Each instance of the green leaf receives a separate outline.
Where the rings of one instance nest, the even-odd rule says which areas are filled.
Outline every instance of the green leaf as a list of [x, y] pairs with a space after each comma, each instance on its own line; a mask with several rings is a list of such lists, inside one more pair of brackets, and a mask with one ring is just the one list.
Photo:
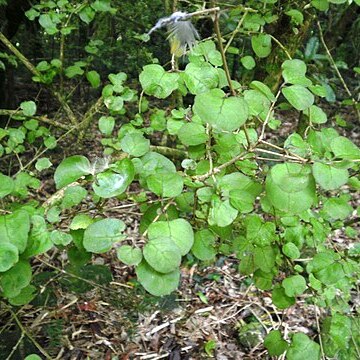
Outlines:
[[253, 89], [257, 90], [263, 94], [269, 99], [267, 100], [274, 101], [275, 99], [275, 97], [268, 86], [263, 83], [255, 80], [250, 83], [250, 88]]
[[348, 203], [349, 199], [348, 196], [344, 195], [346, 196], [341, 196], [338, 198], [335, 197], [326, 199], [323, 206], [323, 212], [329, 219], [338, 220], [343, 220], [350, 216], [353, 210], [352, 206]]
[[47, 158], [39, 158], [36, 163], [35, 166], [35, 168], [39, 171], [43, 171], [41, 170], [47, 169], [52, 166], [52, 165], [51, 161]]
[[170, 273], [162, 274], [156, 271], [149, 265], [143, 260], [136, 268], [136, 273], [139, 281], [144, 288], [151, 294], [155, 296], [161, 296], [169, 294], [177, 288], [179, 283], [180, 277], [180, 273], [178, 269], [177, 269]]
[[299, 295], [301, 295], [306, 289], [307, 288], [305, 279], [303, 276], [299, 275], [295, 275], [290, 277], [285, 278], [282, 282], [282, 286], [285, 290], [286, 295], [289, 297], [293, 297]]
[[190, 63], [186, 66], [185, 71], [182, 75], [186, 85], [190, 92], [195, 95], [201, 93], [206, 92], [211, 89], [216, 88], [219, 82], [219, 76], [217, 70], [207, 62], [202, 62], [204, 63], [198, 64]]
[[137, 171], [141, 176], [145, 178], [151, 175], [155, 174], [166, 173], [170, 172], [175, 173], [176, 169], [174, 163], [164, 156], [160, 154], [153, 152], [148, 152], [141, 160], [141, 168], [137, 169]]
[[107, 108], [111, 111], [116, 113], [121, 112], [124, 106], [124, 99], [120, 96], [109, 96], [104, 99], [104, 103]]
[[261, 246], [263, 247], [257, 246], [259, 247], [254, 248], [253, 255], [254, 253], [254, 261], [255, 265], [263, 271], [266, 272], [271, 272], [273, 269], [275, 265], [275, 252], [273, 247], [271, 246]]
[[112, 132], [114, 129], [115, 123], [115, 119], [111, 116], [101, 116], [101, 118], [99, 120], [99, 129], [103, 135], [110, 136]]
[[225, 227], [233, 223], [236, 218], [238, 214], [238, 210], [232, 207], [229, 200], [222, 201], [218, 196], [213, 196], [211, 203], [211, 207], [209, 212], [208, 221], [209, 225], [211, 226], [215, 225], [221, 227]]
[[282, 89], [282, 92], [284, 96], [291, 105], [296, 109], [300, 111], [302, 111], [310, 107], [314, 102], [314, 97], [312, 93], [306, 88], [304, 86], [298, 85], [292, 85]]
[[73, 240], [72, 236], [71, 235], [58, 230], [53, 230], [51, 233], [50, 238], [52, 242], [56, 245], [65, 246], [69, 245]]
[[22, 210], [18, 210], [13, 212], [12, 214], [0, 216], [0, 238], [2, 244], [10, 244], [16, 247], [19, 253], [23, 253], [27, 245], [29, 231], [30, 229], [30, 221], [28, 213]]
[[71, 65], [65, 69], [65, 73], [66, 77], [70, 78], [70, 79], [75, 77], [76, 76], [80, 76], [84, 74], [84, 71], [81, 66], [75, 65]]
[[127, 236], [121, 233], [125, 230], [125, 225], [123, 221], [116, 219], [108, 218], [96, 222], [92, 224], [87, 227], [84, 233], [83, 245], [87, 251], [95, 253], [103, 253], [109, 251], [114, 243], [121, 241]]
[[330, 147], [335, 156], [339, 158], [351, 160], [359, 160], [360, 158], [360, 150], [355, 144], [345, 137], [341, 136], [339, 136], [335, 138], [330, 142]]
[[191, 122], [192, 123], [185, 123], [179, 130], [177, 134], [180, 140], [184, 145], [189, 146], [195, 146], [200, 144], [204, 144], [208, 140], [208, 136], [205, 129], [203, 125]]
[[86, 189], [78, 185], [74, 186], [73, 186], [66, 188], [63, 199], [62, 200], [61, 207], [64, 209], [68, 209], [81, 203], [82, 200], [86, 197], [87, 193]]
[[41, 360], [41, 357], [35, 354], [31, 354], [27, 356], [26, 357], [24, 360]]
[[278, 285], [276, 285], [273, 290], [272, 293], [272, 301], [274, 305], [280, 309], [285, 309], [295, 304], [295, 298], [293, 297], [288, 297], [285, 292], [285, 289]]
[[191, 250], [195, 257], [203, 261], [207, 261], [212, 260], [216, 257], [215, 241], [216, 239], [214, 235], [211, 231], [207, 229], [203, 229], [195, 233], [195, 237], [193, 246]]
[[248, 117], [248, 106], [244, 99], [239, 97], [230, 97], [226, 98], [224, 92], [218, 89], [213, 89], [208, 92], [200, 94], [196, 96], [193, 108], [195, 114], [199, 116], [203, 122], [209, 124], [218, 130], [229, 131], [233, 131], [239, 128], [244, 124]]
[[353, 336], [353, 333], [351, 323], [351, 319], [344, 315], [335, 313], [331, 316], [325, 318], [322, 325], [321, 334], [326, 355], [330, 357], [336, 357], [341, 350], [346, 350], [349, 346], [349, 342]]
[[0, 272], [4, 272], [8, 270], [12, 267], [17, 263], [19, 259], [18, 250], [16, 246], [10, 243], [6, 242], [4, 243], [0, 243]]
[[171, 237], [157, 237], [153, 239], [149, 240], [143, 249], [143, 254], [146, 261], [150, 266], [158, 272], [163, 273], [170, 273], [179, 267], [181, 260], [181, 255], [180, 250]]
[[21, 291], [24, 288], [29, 285], [32, 277], [32, 272], [31, 267], [29, 263], [25, 261], [18, 261], [12, 268], [1, 275], [0, 284], [3, 291], [4, 296], [8, 298], [17, 296]]
[[126, 80], [127, 79], [127, 75], [123, 72], [120, 72], [116, 74], [110, 74], [108, 77], [111, 82], [113, 85], [113, 90], [118, 93], [120, 93], [124, 91], [124, 87], [123, 84]]
[[133, 156], [137, 157], [142, 156], [148, 152], [149, 152], [150, 148], [150, 141], [144, 137], [141, 133], [136, 132], [134, 133], [128, 133], [121, 139], [120, 144], [122, 149], [126, 152]]
[[309, 117], [309, 121], [314, 124], [322, 124], [327, 122], [327, 116], [325, 112], [319, 107], [315, 105], [311, 105], [309, 108], [304, 111], [304, 114], [308, 116]]
[[311, 80], [307, 79], [305, 75], [306, 73], [307, 67], [305, 63], [301, 60], [297, 59], [292, 59], [294, 60], [285, 60], [281, 67], [283, 68], [282, 75], [286, 83], [294, 84], [299, 85], [308, 86], [312, 84]]
[[58, 30], [56, 27], [56, 25], [49, 14], [41, 14], [39, 17], [39, 21], [40, 25], [44, 28], [49, 35], [54, 35]]
[[255, 53], [258, 57], [263, 58], [267, 57], [271, 52], [272, 47], [271, 44], [271, 36], [267, 34], [259, 34], [251, 37], [251, 41], [252, 47]]
[[291, 344], [286, 354], [286, 360], [301, 360], [305, 359], [310, 360], [320, 360], [320, 345], [315, 342], [311, 340], [308, 336], [303, 333], [295, 333], [292, 338]]
[[312, 167], [313, 175], [317, 183], [325, 190], [334, 190], [339, 188], [343, 185], [346, 184], [349, 178], [349, 174], [347, 169], [342, 169], [329, 165], [318, 162], [315, 162]]
[[180, 254], [183, 256], [187, 254], [193, 246], [194, 240], [194, 236], [192, 228], [190, 224], [186, 220], [182, 219], [177, 219], [170, 221], [158, 221], [149, 225], [148, 230], [148, 237], [150, 241], [160, 238], [169, 237], [175, 243], [180, 250]]
[[87, 24], [90, 24], [91, 22], [95, 17], [95, 11], [89, 6], [84, 6], [79, 13], [79, 16], [81, 20]]
[[73, 219], [69, 227], [71, 230], [86, 229], [89, 225], [93, 223], [94, 221], [89, 215], [83, 214], [77, 214]]
[[9, 298], [9, 303], [14, 306], [19, 306], [24, 305], [29, 303], [35, 298], [37, 289], [32, 285], [28, 285], [28, 286], [22, 289], [20, 293], [16, 296], [11, 298]]
[[151, 175], [147, 178], [147, 184], [150, 190], [154, 193], [159, 196], [166, 197], [175, 197], [181, 194], [183, 189], [184, 181], [182, 176], [177, 173], [164, 173]]
[[294, 243], [290, 242], [289, 242], [284, 245], [283, 244], [282, 250], [285, 255], [291, 259], [298, 259], [300, 256], [300, 252], [298, 248]]
[[312, 6], [321, 11], [325, 11], [328, 10], [329, 6], [329, 1], [327, 0], [312, 0], [311, 3]]
[[304, 20], [304, 16], [303, 15], [300, 11], [295, 9], [288, 10], [290, 11], [285, 12], [285, 14], [291, 17], [291, 21], [295, 24], [298, 25], [302, 25]]
[[20, 104], [20, 108], [22, 109], [24, 115], [27, 116], [32, 116], [36, 114], [36, 111], [37, 107], [35, 102], [33, 101], [25, 101]]
[[93, 189], [95, 194], [103, 198], [109, 198], [121, 195], [127, 188], [132, 181], [133, 177], [129, 177], [129, 174], [125, 173], [115, 173], [109, 170], [96, 175], [96, 182], [93, 183]]
[[179, 75], [175, 73], [167, 73], [160, 65], [154, 64], [144, 66], [143, 70], [140, 75], [139, 79], [141, 84], [144, 91], [147, 95], [152, 95], [158, 98], [163, 99], [169, 96], [172, 92], [178, 88], [178, 81]]
[[256, 63], [253, 57], [248, 55], [241, 58], [240, 60], [243, 66], [248, 70], [252, 70], [256, 65]]
[[289, 345], [288, 344], [283, 338], [281, 334], [280, 330], [273, 330], [269, 332], [269, 334], [265, 337], [264, 341], [264, 345], [268, 351], [269, 355], [272, 356], [279, 356], [287, 350]]
[[141, 249], [137, 248], [133, 248], [132, 246], [128, 245], [123, 245], [117, 249], [117, 255], [118, 259], [127, 265], [131, 266], [134, 265], [139, 265], [142, 260], [142, 253]]
[[2, 198], [10, 194], [14, 189], [15, 185], [14, 181], [11, 177], [4, 175], [1, 172], [0, 174], [0, 198]]
[[57, 142], [55, 137], [51, 136], [48, 136], [44, 141], [44, 145], [49, 149], [53, 149], [57, 146]]
[[101, 83], [101, 79], [99, 73], [97, 71], [93, 70], [88, 72], [87, 71], [86, 77], [89, 82], [93, 88], [97, 88], [99, 87]]
[[62, 161], [57, 168], [54, 175], [55, 184], [57, 189], [59, 189], [77, 180], [82, 176], [87, 175], [91, 173], [91, 166], [89, 161], [86, 157], [77, 155], [66, 158]]
[[300, 213], [305, 210], [309, 209], [316, 199], [315, 192], [315, 182], [311, 174], [310, 167], [292, 163], [274, 165], [266, 179], [266, 193], [270, 201], [275, 208], [292, 214]]

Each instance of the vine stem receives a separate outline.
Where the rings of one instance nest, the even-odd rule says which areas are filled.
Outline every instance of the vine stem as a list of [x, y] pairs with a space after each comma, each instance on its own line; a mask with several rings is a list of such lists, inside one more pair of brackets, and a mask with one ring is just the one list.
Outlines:
[[346, 83], [337, 66], [326, 43], [324, 38], [322, 29], [319, 21], [317, 21], [317, 28], [318, 26], [320, 40], [329, 58], [330, 62], [334, 69], [338, 77], [346, 92], [351, 99], [353, 103], [354, 108], [357, 114], [359, 121], [360, 119], [360, 111], [357, 107], [358, 103], [353, 96]]
[[244, 13], [239, 22], [238, 23], [237, 27], [235, 29], [232, 33], [232, 34], [225, 47], [224, 52], [225, 53], [226, 53], [232, 42], [234, 38], [239, 31], [246, 17], [249, 12], [248, 8]]
[[47, 359], [52, 360], [52, 358], [46, 351], [36, 340], [25, 328], [19, 319], [16, 313], [6, 304], [4, 304], [7, 309], [11, 314], [19, 328], [20, 328], [22, 334], [24, 334], [45, 357]]
[[[226, 58], [222, 41], [222, 38], [220, 30], [219, 21], [219, 10], [215, 12], [214, 23], [214, 27], [218, 42], [219, 49], [221, 54], [223, 64], [228, 84], [230, 91], [233, 96], [236, 96], [236, 93], [234, 89], [232, 84], [229, 70]], [[217, 8], [215, 6], [215, 1], [212, 1], [213, 8]]]

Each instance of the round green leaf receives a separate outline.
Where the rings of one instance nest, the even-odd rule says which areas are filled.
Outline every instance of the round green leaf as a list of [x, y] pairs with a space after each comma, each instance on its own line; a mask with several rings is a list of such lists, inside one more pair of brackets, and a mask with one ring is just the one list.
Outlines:
[[298, 259], [300, 256], [300, 252], [298, 248], [294, 243], [290, 242], [287, 242], [282, 248], [283, 253], [288, 257], [291, 259]]
[[10, 194], [14, 189], [15, 184], [13, 179], [11, 177], [4, 175], [0, 173], [0, 198], [2, 198]]
[[73, 240], [72, 236], [69, 234], [62, 232], [58, 230], [53, 230], [50, 235], [51, 241], [56, 245], [66, 246], [70, 244]]
[[19, 258], [18, 254], [18, 250], [15, 245], [8, 243], [0, 243], [0, 272], [4, 272], [8, 270], [14, 265], [18, 262]]
[[191, 250], [195, 257], [202, 261], [206, 261], [214, 259], [216, 255], [216, 250], [214, 246], [215, 244], [215, 237], [213, 233], [208, 229], [204, 229], [199, 231], [195, 233], [194, 243]]
[[144, 288], [151, 294], [155, 296], [159, 296], [168, 295], [178, 287], [179, 282], [180, 278], [179, 268], [170, 273], [164, 274], [158, 272], [154, 270], [151, 266], [146, 263], [146, 261], [142, 261], [136, 268], [136, 273], [139, 281]]
[[173, 271], [178, 268], [181, 262], [181, 255], [180, 250], [170, 237], [159, 237], [149, 241], [143, 249], [143, 254], [145, 259], [150, 266], [158, 272], [163, 273], [169, 273]]
[[30, 227], [30, 219], [28, 213], [25, 211], [20, 210], [12, 212], [12, 214], [0, 216], [0, 235], [1, 243], [9, 243], [17, 247], [19, 253], [23, 253], [26, 247], [28, 242], [28, 238]]
[[33, 354], [26, 356], [27, 357], [23, 360], [41, 360], [41, 357], [35, 354]]
[[339, 188], [343, 185], [346, 184], [349, 178], [349, 174], [347, 169], [340, 169], [330, 165], [324, 164], [319, 162], [315, 162], [312, 167], [314, 177], [316, 182], [325, 190], [334, 190]]
[[124, 136], [121, 140], [120, 142], [121, 148], [132, 156], [138, 157], [143, 155], [150, 151], [150, 141], [147, 139], [141, 134], [137, 132], [134, 133], [129, 133]]
[[194, 240], [194, 236], [192, 228], [190, 224], [186, 220], [182, 219], [177, 219], [170, 221], [158, 221], [149, 225], [148, 230], [148, 237], [151, 242], [154, 239], [166, 237], [170, 237], [180, 250], [180, 254], [183, 256], [187, 254], [193, 246]]
[[110, 116], [104, 116], [100, 117], [98, 125], [101, 132], [103, 134], [107, 136], [110, 136], [113, 130], [115, 125], [115, 121], [114, 117]]
[[264, 345], [267, 349], [269, 353], [270, 356], [279, 356], [286, 351], [288, 347], [288, 343], [284, 340], [281, 334], [280, 330], [273, 330], [269, 332], [269, 334], [265, 337], [264, 341]]
[[295, 304], [295, 299], [296, 298], [287, 296], [285, 292], [285, 289], [278, 285], [276, 285], [273, 290], [272, 293], [272, 301], [274, 305], [280, 309], [285, 309]]
[[341, 136], [340, 136], [333, 138], [330, 143], [330, 147], [335, 156], [339, 158], [352, 160], [359, 159], [360, 159], [360, 149], [351, 141], [345, 137]]
[[299, 275], [295, 275], [290, 277], [286, 278], [282, 281], [282, 286], [285, 290], [286, 295], [289, 297], [293, 297], [299, 295], [301, 295], [306, 289], [307, 288], [305, 279], [303, 276]]
[[107, 108], [113, 112], [119, 112], [123, 109], [124, 101], [122, 97], [120, 96], [109, 96], [104, 99], [104, 103]]
[[77, 180], [82, 176], [87, 175], [91, 173], [91, 166], [89, 161], [85, 156], [76, 155], [67, 158], [63, 160], [57, 168], [54, 175], [55, 184], [57, 189], [59, 189]]
[[177, 134], [180, 140], [184, 145], [189, 146], [195, 146], [197, 145], [206, 143], [208, 136], [207, 137], [206, 131], [203, 125], [195, 123], [185, 123], [179, 130]]
[[109, 198], [117, 196], [123, 193], [126, 189], [129, 184], [128, 178], [125, 173], [121, 174], [115, 173], [109, 170], [101, 173], [96, 176], [96, 182], [93, 183], [93, 189], [96, 194], [97, 195], [103, 198]]
[[230, 201], [228, 200], [222, 201], [219, 197], [214, 197], [212, 200], [208, 218], [208, 222], [210, 226], [215, 225], [221, 227], [225, 227], [231, 224], [236, 218], [238, 214], [238, 210], [237, 210], [230, 205]]
[[207, 62], [204, 62], [199, 64], [189, 63], [186, 67], [183, 76], [186, 85], [190, 92], [191, 93], [196, 95], [207, 91], [213, 88], [217, 87], [219, 80], [218, 73], [216, 69]]
[[290, 163], [288, 164], [280, 164], [273, 167], [267, 177], [266, 182], [266, 193], [270, 201], [275, 208], [292, 214], [299, 213], [310, 208], [316, 199], [315, 192], [315, 181], [311, 174], [310, 167], [299, 164]]
[[71, 186], [67, 188], [64, 192], [64, 195], [62, 200], [61, 207], [64, 209], [68, 209], [81, 203], [82, 200], [86, 197], [87, 193], [86, 189], [85, 189], [81, 186], [77, 185], [75, 186]]
[[282, 92], [284, 96], [291, 105], [296, 109], [300, 111], [306, 110], [308, 108], [314, 103], [314, 96], [308, 89], [303, 86], [299, 85], [292, 85], [282, 89]]
[[246, 102], [243, 98], [237, 97], [230, 97], [226, 98], [224, 92], [218, 89], [214, 89], [204, 93], [202, 93], [196, 96], [193, 108], [195, 114], [199, 116], [204, 123], [208, 123], [218, 130], [229, 131], [233, 131], [239, 128], [244, 124], [248, 117], [248, 107]]
[[48, 158], [39, 158], [36, 163], [35, 166], [35, 168], [39, 171], [43, 171], [41, 170], [47, 169], [52, 166], [52, 164]]
[[125, 230], [125, 225], [123, 221], [117, 219], [113, 219], [109, 218], [98, 221], [92, 224], [87, 227], [84, 233], [83, 245], [87, 251], [95, 253], [103, 253], [109, 251], [114, 243], [123, 240], [126, 236], [121, 233]]
[[147, 95], [152, 95], [158, 98], [163, 99], [169, 96], [172, 92], [178, 88], [178, 81], [179, 75], [175, 73], [167, 73], [160, 65], [154, 64], [144, 66], [143, 70], [140, 75], [139, 79], [141, 84], [144, 91]]
[[303, 333], [295, 333], [292, 338], [291, 344], [286, 354], [286, 360], [301, 360], [305, 359], [310, 360], [320, 360], [321, 356], [320, 345], [313, 341], [306, 335]]
[[24, 305], [29, 303], [33, 300], [36, 295], [36, 291], [37, 291], [36, 287], [32, 285], [28, 285], [27, 287], [23, 288], [19, 294], [17, 296], [9, 298], [9, 302], [11, 305], [18, 306]]
[[35, 102], [33, 101], [25, 101], [20, 104], [20, 108], [22, 109], [24, 115], [27, 116], [31, 116], [35, 115], [37, 107]]
[[19, 261], [11, 268], [7, 271], [1, 275], [0, 284], [3, 291], [5, 297], [9, 298], [19, 295], [22, 289], [29, 285], [30, 281], [31, 281], [32, 275], [31, 267], [29, 263], [24, 261]]
[[301, 60], [297, 59], [294, 59], [290, 60], [286, 60], [282, 65], [282, 75], [286, 83], [294, 84], [298, 85], [307, 86], [313, 85], [312, 84], [311, 80], [307, 79], [305, 75], [306, 73], [307, 68], [305, 63]]
[[252, 36], [251, 41], [252, 47], [256, 55], [261, 58], [267, 57], [271, 52], [271, 47], [272, 49], [271, 42], [271, 36], [267, 34], [260, 34]]
[[181, 194], [183, 187], [184, 182], [182, 176], [177, 173], [164, 173], [160, 174], [152, 175], [147, 178], [147, 184], [150, 190], [154, 193], [159, 196], [166, 197], [175, 197]]
[[137, 248], [133, 248], [132, 246], [128, 245], [123, 245], [117, 249], [117, 255], [118, 259], [127, 265], [131, 266], [134, 265], [138, 265], [142, 260], [142, 253], [141, 249]]
[[245, 56], [240, 59], [240, 60], [243, 66], [248, 70], [252, 70], [256, 65], [256, 63], [253, 57], [251, 56]]
[[304, 114], [308, 116], [311, 123], [318, 124], [322, 124], [327, 122], [327, 116], [325, 112], [319, 107], [315, 105], [311, 105], [309, 108], [304, 111]]

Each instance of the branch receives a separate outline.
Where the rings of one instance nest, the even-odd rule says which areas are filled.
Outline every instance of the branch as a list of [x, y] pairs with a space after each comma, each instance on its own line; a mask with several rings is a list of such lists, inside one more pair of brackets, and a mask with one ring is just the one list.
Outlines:
[[69, 126], [48, 118], [45, 116], [28, 116], [23, 114], [23, 112], [16, 110], [14, 110], [0, 109], [0, 116], [10, 116], [8, 117], [16, 116], [20, 116], [31, 119], [34, 119], [47, 124], [60, 128], [64, 130], [69, 130], [71, 126]]
[[[0, 41], [16, 56], [33, 75], [40, 77], [42, 76], [41, 74], [31, 62], [8, 40], [2, 32], [0, 32]], [[56, 97], [58, 101], [63, 108], [67, 116], [73, 125], [77, 125], [78, 121], [75, 115], [70, 107], [60, 93], [55, 90], [51, 85], [50, 89], [54, 97]]]
[[[233, 87], [231, 80], [229, 69], [227, 63], [225, 54], [223, 46], [221, 33], [219, 23], [219, 14], [217, 11], [215, 14], [214, 25], [214, 27], [218, 42], [218, 44], [222, 59], [225, 73], [230, 91], [233, 96], [236, 96], [236, 93]], [[212, 1], [212, 4], [215, 4], [215, 1]]]

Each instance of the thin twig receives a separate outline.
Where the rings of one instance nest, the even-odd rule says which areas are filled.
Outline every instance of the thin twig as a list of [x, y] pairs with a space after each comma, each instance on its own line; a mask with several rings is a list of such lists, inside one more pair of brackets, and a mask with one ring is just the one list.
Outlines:
[[226, 45], [224, 49], [224, 53], [226, 53], [232, 42], [234, 38], [239, 31], [249, 11], [247, 10], [245, 10], [245, 12], [238, 23], [238, 24], [234, 31], [233, 31], [231, 36]]
[[320, 40], [329, 58], [330, 62], [334, 69], [336, 73], [346, 92], [351, 99], [353, 103], [354, 108], [357, 114], [359, 121], [360, 119], [360, 111], [357, 107], [358, 103], [353, 96], [347, 85], [338, 68], [324, 39], [323, 32], [319, 21], [317, 21], [317, 26], [319, 30], [319, 34]]

